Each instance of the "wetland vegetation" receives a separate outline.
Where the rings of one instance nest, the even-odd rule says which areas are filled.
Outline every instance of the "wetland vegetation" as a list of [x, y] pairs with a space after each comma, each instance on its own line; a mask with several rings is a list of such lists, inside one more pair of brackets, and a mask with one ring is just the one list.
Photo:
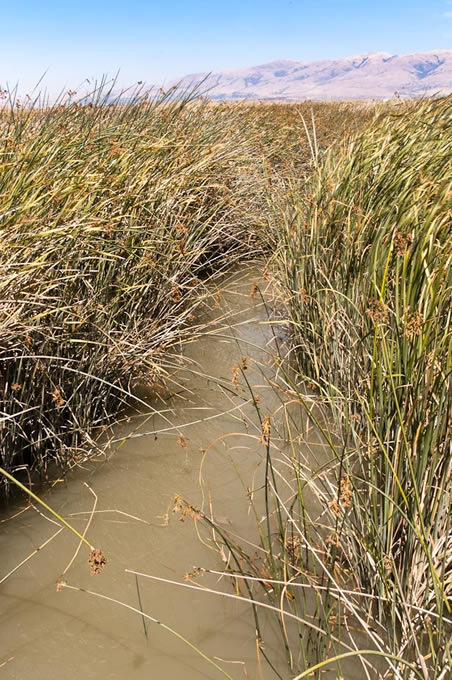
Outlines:
[[[226, 593], [249, 601], [256, 631], [257, 650], [275, 677], [342, 677], [447, 679], [452, 669], [452, 524], [451, 377], [452, 359], [451, 98], [389, 103], [213, 104], [188, 93], [183, 99], [170, 92], [156, 99], [141, 92], [115, 103], [102, 87], [89, 100], [75, 101], [74, 95], [49, 108], [24, 104], [6, 93], [0, 117], [0, 308], [1, 490], [4, 501], [11, 495], [11, 477], [32, 489], [103, 453], [130, 412], [159, 411], [150, 395], [178, 392], [184, 347], [211, 332], [204, 306], [214, 305], [226, 273], [258, 264], [273, 292], [271, 305], [262, 293], [263, 281], [251, 284], [248, 298], [262, 300], [273, 328], [272, 373], [261, 377], [278, 397], [277, 404], [261, 399], [250, 379], [246, 353], [231, 368], [226, 389], [252, 408], [257, 427], [246, 435], [263, 454], [264, 471], [259, 499], [247, 487], [242, 491], [256, 520], [255, 540], [243, 540], [189, 498], [176, 497], [173, 509], [203, 529], [202, 540], [218, 552], [217, 566], [204, 571], [201, 565], [188, 575], [193, 587], [206, 588], [207, 571], [222, 579]], [[274, 665], [259, 619], [264, 609], [274, 617], [286, 663], [284, 671]], [[182, 431], [178, 433], [181, 449], [187, 445]]]

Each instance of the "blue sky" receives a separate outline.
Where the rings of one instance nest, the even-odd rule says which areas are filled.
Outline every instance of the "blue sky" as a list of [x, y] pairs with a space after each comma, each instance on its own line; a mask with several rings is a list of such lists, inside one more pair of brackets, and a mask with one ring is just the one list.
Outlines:
[[120, 68], [120, 84], [128, 85], [139, 80], [159, 84], [189, 73], [241, 68], [283, 58], [304, 61], [340, 57], [372, 51], [385, 51], [398, 54], [452, 48], [452, 0], [165, 0], [78, 0], [0, 0], [0, 86], [19, 84], [22, 91], [29, 91], [46, 70], [45, 84], [52, 94], [61, 88], [75, 88], [86, 78], [98, 78], [105, 74], [113, 75]]

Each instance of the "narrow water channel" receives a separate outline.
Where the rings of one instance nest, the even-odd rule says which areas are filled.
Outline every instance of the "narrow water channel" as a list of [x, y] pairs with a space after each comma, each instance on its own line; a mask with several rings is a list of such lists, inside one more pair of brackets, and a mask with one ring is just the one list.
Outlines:
[[[45, 500], [80, 531], [84, 530], [97, 496], [97, 503], [87, 535], [90, 542], [103, 550], [109, 563], [101, 574], [91, 577], [87, 563], [88, 549], [83, 547], [63, 577], [69, 585], [99, 593], [139, 609], [177, 631], [234, 678], [270, 679], [276, 677], [256, 649], [255, 627], [250, 606], [232, 599], [139, 577], [124, 571], [128, 569], [184, 583], [184, 576], [196, 566], [221, 569], [221, 558], [212, 541], [215, 537], [191, 517], [173, 511], [177, 494], [250, 543], [257, 541], [256, 518], [250, 510], [247, 492], [263, 485], [265, 449], [259, 442], [260, 427], [250, 393], [237, 386], [243, 377], [235, 367], [246, 366], [247, 381], [265, 409], [271, 412], [282, 397], [267, 385], [278, 341], [268, 318], [268, 308], [260, 294], [267, 284], [255, 269], [245, 275], [236, 275], [225, 282], [208, 312], [213, 327], [183, 350], [189, 367], [174, 374], [174, 396], [152, 403], [163, 415], [132, 417], [131, 422], [116, 430], [106, 460], [92, 460], [46, 494]], [[57, 593], [56, 583], [70, 562], [78, 543], [74, 535], [64, 529], [0, 585], [0, 677], [7, 679], [61, 680], [78, 678], [198, 680], [225, 677], [189, 646], [167, 630], [116, 603], [65, 587]], [[23, 512], [9, 508], [0, 525], [1, 579], [59, 530], [51, 518], [30, 508]], [[290, 678], [278, 634], [272, 635], [273, 618], [261, 620], [267, 640], [275, 639], [275, 648], [266, 647], [283, 678]], [[232, 593], [230, 582], [209, 578], [209, 587]]]

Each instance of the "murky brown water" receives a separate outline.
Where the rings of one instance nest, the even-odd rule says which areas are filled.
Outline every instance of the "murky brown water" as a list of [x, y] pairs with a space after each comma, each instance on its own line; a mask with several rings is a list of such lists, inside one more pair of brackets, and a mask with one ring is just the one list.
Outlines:
[[[227, 279], [205, 315], [213, 326], [183, 351], [190, 367], [174, 371], [174, 395], [150, 400], [152, 408], [161, 410], [160, 415], [136, 416], [115, 430], [106, 460], [92, 460], [46, 494], [44, 499], [81, 532], [92, 514], [95, 493], [98, 500], [87, 535], [90, 543], [102, 548], [109, 562], [101, 575], [89, 576], [88, 549], [84, 545], [63, 577], [69, 586], [92, 591], [140, 610], [172, 628], [221, 667], [233, 679], [273, 680], [278, 677], [257, 651], [254, 621], [250, 605], [225, 597], [141, 577], [137, 580], [127, 569], [182, 583], [194, 566], [221, 570], [220, 541], [204, 523], [174, 512], [174, 498], [177, 494], [246, 542], [251, 555], [258, 538], [256, 517], [250, 506], [247, 490], [256, 490], [253, 498], [259, 521], [262, 517], [265, 446], [258, 442], [262, 433], [250, 392], [258, 396], [263, 415], [276, 412], [283, 402], [282, 393], [267, 382], [275, 376], [274, 358], [284, 342], [277, 337], [281, 326], [269, 324], [267, 304], [260, 295], [267, 285], [255, 269]], [[2, 578], [59, 530], [53, 520], [31, 508], [9, 520], [19, 507], [0, 518], [0, 680], [54, 680], [94, 679], [213, 680], [226, 676], [163, 626], [146, 620], [146, 635], [141, 615], [112, 601], [66, 587], [57, 593], [56, 585], [77, 549], [77, 538], [64, 529], [2, 583]], [[266, 652], [283, 680], [294, 677], [288, 666], [274, 616], [260, 617]], [[311, 446], [299, 449], [306, 460], [306, 471], [325, 462], [325, 450], [313, 432]], [[207, 574], [196, 576], [196, 584], [233, 594], [230, 581]], [[347, 665], [346, 680], [364, 677], [361, 665], [353, 660]], [[314, 515], [322, 512], [318, 498], [307, 489], [305, 499]], [[243, 363], [244, 357], [250, 390], [235, 367]], [[323, 677], [333, 680], [337, 675], [332, 669]], [[237, 392], [234, 374], [241, 386]], [[256, 283], [260, 289], [250, 296]]]
[[[188, 517], [183, 523], [172, 511], [174, 494], [178, 494], [244, 538], [256, 542], [256, 521], [250, 510], [244, 487], [254, 488], [262, 484], [264, 447], [258, 443], [259, 429], [254, 407], [237, 395], [232, 384], [233, 366], [247, 356], [247, 377], [269, 410], [281, 398], [265, 385], [264, 373], [268, 373], [275, 346], [274, 335], [259, 293], [252, 299], [249, 291], [254, 280], [265, 286], [255, 273], [229, 280], [210, 316], [214, 318], [231, 312], [228, 322], [184, 349], [192, 370], [178, 373], [178, 396], [153, 405], [168, 411], [164, 416], [136, 419], [116, 433], [116, 438], [133, 435], [119, 447], [117, 441], [107, 462], [91, 462], [45, 495], [46, 501], [82, 532], [95, 499], [84, 483], [88, 483], [99, 498], [88, 534], [89, 541], [103, 549], [109, 562], [102, 575], [90, 576], [87, 563], [88, 549], [84, 546], [64, 577], [70, 585], [95, 591], [139, 608], [136, 580], [125, 568], [179, 581], [196, 565], [217, 568], [222, 564], [217, 551], [212, 549], [212, 535]], [[146, 639], [141, 616], [114, 603], [86, 593], [65, 589], [57, 593], [56, 584], [78, 545], [75, 536], [65, 529], [0, 585], [0, 665], [0, 676], [7, 679], [141, 678], [198, 680], [225, 677], [183, 642], [162, 627], [148, 621]], [[218, 663], [235, 679], [276, 677], [262, 658], [257, 658], [253, 619], [249, 605], [213, 595], [142, 578], [138, 579], [142, 610], [173, 628]], [[30, 508], [15, 518], [0, 525], [1, 578], [56, 532], [58, 527]], [[276, 644], [271, 656], [285, 678], [289, 677], [278, 636], [274, 635]], [[231, 593], [230, 585], [206, 575], [197, 581]], [[181, 427], [154, 435], [143, 433], [171, 428], [167, 420]], [[201, 450], [206, 448], [200, 485]], [[267, 633], [275, 622], [262, 620]]]

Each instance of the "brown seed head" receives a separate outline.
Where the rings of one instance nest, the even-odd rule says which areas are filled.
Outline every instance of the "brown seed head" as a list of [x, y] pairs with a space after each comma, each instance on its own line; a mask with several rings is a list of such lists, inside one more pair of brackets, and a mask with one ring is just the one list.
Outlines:
[[369, 305], [367, 310], [367, 314], [375, 325], [382, 323], [387, 323], [389, 316], [387, 307], [384, 303], [379, 300], [375, 299], [369, 299]]
[[405, 323], [404, 334], [405, 337], [410, 340], [415, 337], [421, 335], [424, 320], [423, 315], [417, 311], [407, 315]]
[[90, 571], [91, 575], [96, 575], [102, 572], [107, 562], [104, 554], [101, 549], [93, 548], [90, 553], [88, 561], [90, 567]]
[[398, 257], [404, 254], [406, 247], [410, 245], [412, 241], [412, 236], [409, 234], [404, 234], [396, 230], [394, 236], [395, 249]]

